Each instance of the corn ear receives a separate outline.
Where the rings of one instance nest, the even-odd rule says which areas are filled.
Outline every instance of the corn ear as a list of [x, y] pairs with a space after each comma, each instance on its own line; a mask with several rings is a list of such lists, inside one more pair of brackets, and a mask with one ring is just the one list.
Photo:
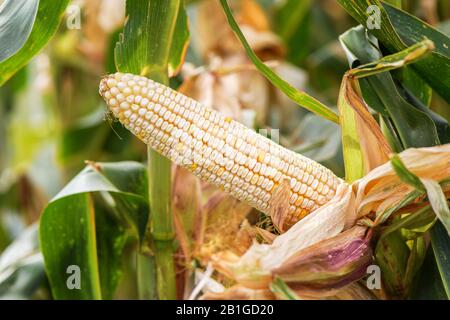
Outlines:
[[201, 179], [215, 185], [266, 214], [270, 214], [270, 201], [274, 192], [283, 181], [287, 180], [290, 186], [289, 211], [283, 223], [290, 226], [327, 202], [335, 195], [337, 187], [343, 182], [329, 170], [316, 162], [284, 148], [241, 124], [165, 86], [144, 77], [130, 74], [117, 73], [105, 77], [100, 84], [100, 93], [105, 100], [111, 112], [130, 131], [148, 145], [177, 164], [186, 168]]

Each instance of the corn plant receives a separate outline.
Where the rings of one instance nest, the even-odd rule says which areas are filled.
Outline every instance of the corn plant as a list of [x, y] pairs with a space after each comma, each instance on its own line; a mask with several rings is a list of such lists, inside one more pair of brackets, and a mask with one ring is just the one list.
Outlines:
[[[6, 217], [0, 221], [0, 298], [103, 299], [135, 298], [140, 299], [450, 299], [450, 207], [450, 134], [448, 109], [450, 80], [448, 22], [446, 1], [435, 1], [436, 14], [425, 17], [431, 25], [418, 18], [421, 1], [338, 0], [328, 6], [310, 1], [194, 1], [168, 0], [86, 1], [80, 3], [6, 0], [0, 3], [0, 92], [1, 99], [0, 212]], [[24, 230], [15, 238], [9, 221], [20, 220]], [[274, 128], [280, 128], [280, 139], [274, 142]], [[333, 28], [339, 21], [346, 29]]]

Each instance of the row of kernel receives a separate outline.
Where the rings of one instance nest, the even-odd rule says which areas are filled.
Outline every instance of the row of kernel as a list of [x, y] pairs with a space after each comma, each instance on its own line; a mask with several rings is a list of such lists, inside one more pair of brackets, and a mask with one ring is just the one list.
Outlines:
[[[268, 144], [260, 144], [259, 146], [266, 150], [268, 150], [266, 149], [268, 148], [263, 146]], [[238, 134], [241, 132], [236, 132], [236, 131], [234, 132]], [[262, 141], [259, 139], [258, 139], [258, 140]], [[212, 112], [211, 114], [213, 114]]]

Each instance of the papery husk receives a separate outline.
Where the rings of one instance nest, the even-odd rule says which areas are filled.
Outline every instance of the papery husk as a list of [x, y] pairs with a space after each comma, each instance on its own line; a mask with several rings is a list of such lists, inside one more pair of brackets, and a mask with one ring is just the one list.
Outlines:
[[265, 242], [269, 244], [273, 243], [273, 242], [277, 236], [277, 235], [274, 234], [264, 229], [258, 227], [254, 227], [254, 230], [255, 234], [261, 238], [263, 242]]
[[359, 139], [360, 146], [363, 151], [364, 165], [365, 174], [376, 168], [389, 160], [389, 154], [392, 153], [392, 149], [381, 131], [380, 127], [370, 112], [368, 106], [362, 97], [361, 89], [357, 80], [350, 76], [350, 71], [344, 76], [341, 88], [341, 93], [347, 104], [352, 107], [355, 112], [355, 121]]
[[[268, 288], [274, 275], [287, 274], [297, 274], [295, 278], [285, 277], [295, 292], [296, 285], [300, 295], [312, 297], [322, 297], [336, 294], [336, 290], [352, 281], [359, 279], [372, 257], [369, 246], [362, 242], [357, 251], [348, 253], [348, 257], [342, 256], [344, 260], [349, 258], [359, 250], [361, 255], [361, 261], [351, 259], [348, 267], [350, 271], [343, 274], [336, 274], [335, 282], [326, 284], [321, 287], [320, 280], [313, 284], [315, 274], [311, 271], [308, 278], [306, 273], [313, 269], [315, 259], [328, 250], [338, 250], [343, 239], [350, 240], [349, 235], [356, 235], [356, 240], [365, 227], [355, 227], [357, 220], [371, 213], [377, 213], [399, 203], [414, 188], [399, 179], [389, 161], [371, 171], [368, 175], [350, 185], [344, 182], [340, 184], [335, 195], [328, 203], [314, 211], [298, 222], [285, 233], [275, 238], [271, 244], [264, 244], [254, 243], [245, 254], [241, 256], [228, 252], [222, 252], [213, 256], [212, 261], [215, 268], [220, 272], [233, 279], [239, 284], [252, 289], [264, 290]], [[406, 167], [419, 177], [439, 181], [450, 177], [450, 144], [428, 148], [412, 149], [406, 150], [399, 155]], [[311, 285], [307, 289], [298, 287], [307, 280], [311, 280]], [[301, 276], [303, 266], [305, 273]]]
[[359, 282], [354, 282], [337, 291], [333, 296], [327, 297], [327, 300], [377, 300], [377, 298], [370, 290]]
[[288, 216], [290, 212], [289, 211], [290, 207], [289, 200], [291, 196], [290, 185], [289, 180], [285, 179], [275, 190], [269, 202], [269, 210], [271, 219], [273, 224], [281, 233], [284, 231], [285, 221]]
[[[199, 298], [202, 300], [270, 300], [281, 299], [268, 289], [257, 290], [248, 288], [242, 286], [236, 285], [222, 292], [206, 292]], [[338, 290], [333, 290], [329, 291], [329, 295], [324, 296], [310, 295], [293, 291], [298, 295], [298, 299], [303, 300], [377, 300], [377, 297], [373, 293], [360, 283], [354, 282]]]
[[[198, 15], [196, 21], [195, 29], [202, 40], [197, 43], [198, 50], [204, 59], [208, 59], [212, 53], [219, 56], [224, 57], [231, 55], [239, 54], [243, 52], [242, 46], [229, 26], [226, 17], [220, 4], [218, 1], [203, 1], [198, 8]], [[281, 41], [270, 29], [270, 25], [267, 16], [255, 0], [243, 0], [238, 6], [234, 6], [234, 14], [236, 19], [241, 27], [244, 34], [251, 47], [256, 51], [271, 56], [283, 56], [285, 51]]]
[[203, 216], [202, 213], [200, 184], [197, 178], [184, 168], [176, 166], [172, 166], [172, 206], [174, 221], [175, 234], [179, 244], [178, 249], [174, 256], [177, 280], [177, 290], [178, 298], [183, 298], [182, 293], [190, 290], [191, 265], [193, 257], [192, 254], [194, 250], [196, 231], [200, 228]]
[[275, 295], [271, 291], [267, 289], [257, 290], [247, 288], [243, 286], [236, 285], [230, 288], [223, 292], [217, 293], [219, 292], [207, 292], [199, 299], [204, 300], [272, 300], [276, 299]]
[[[262, 123], [266, 116], [270, 100], [270, 88], [268, 83], [255, 69], [251, 68], [249, 63], [244, 55], [237, 55], [226, 58], [221, 58], [217, 57], [209, 68], [198, 74], [191, 76], [187, 74], [185, 80], [179, 90], [179, 91], [209, 107], [221, 112], [225, 116], [241, 121], [241, 109], [248, 109], [256, 111], [257, 122]], [[222, 70], [232, 70], [238, 66], [242, 68], [239, 70], [222, 73]], [[248, 66], [247, 70], [244, 70], [243, 66]]]
[[[376, 212], [378, 215], [385, 210], [392, 207], [400, 201], [408, 193], [414, 190], [414, 187], [402, 182], [393, 169], [389, 161], [371, 171], [365, 177], [354, 183], [353, 187], [356, 192], [356, 207], [358, 214], [358, 218], [362, 217], [372, 212]], [[404, 164], [409, 170], [420, 178], [434, 180], [439, 182], [450, 177], [450, 144], [425, 148], [414, 148], [408, 149], [400, 153], [399, 156]]]
[[197, 239], [196, 257], [203, 261], [208, 261], [213, 253], [219, 252], [227, 250], [237, 255], [243, 254], [250, 246], [254, 237], [254, 234], [249, 225], [245, 222], [245, 218], [253, 208], [235, 199], [229, 195], [222, 192], [216, 192], [210, 199], [203, 208], [203, 216], [204, 222]]
[[370, 238], [366, 238], [367, 227], [360, 226], [356, 226], [341, 233], [336, 236], [320, 242], [305, 249], [292, 256], [279, 267], [272, 270], [272, 274], [284, 280], [289, 286], [297, 294], [301, 296], [319, 297], [330, 296], [343, 287], [361, 278], [366, 275], [366, 269], [373, 261], [371, 249], [369, 245]]
[[[241, 44], [229, 26], [220, 3], [216, 1], [205, 1], [198, 5], [198, 14], [194, 28], [202, 40], [197, 43], [199, 53], [207, 63], [205, 67], [189, 72], [188, 68], [183, 68], [184, 81], [179, 91], [209, 107], [216, 109], [226, 116], [242, 122], [241, 110], [246, 109], [253, 110], [256, 117], [255, 122], [260, 125], [265, 124], [268, 110], [271, 104], [271, 85], [257, 70], [245, 53]], [[235, 4], [234, 9], [236, 17], [249, 44], [258, 56], [265, 61], [282, 59], [285, 54], [284, 47], [280, 38], [271, 31], [268, 19], [258, 3], [254, 0], [246, 0]]]
[[225, 273], [233, 278], [238, 282], [250, 288], [257, 289], [262, 289], [267, 287], [272, 279], [271, 271], [279, 267], [289, 258], [301, 250], [321, 241], [327, 239], [336, 235], [343, 231], [346, 223], [347, 216], [347, 212], [353, 210], [353, 193], [350, 186], [343, 182], [337, 189], [336, 196], [325, 205], [311, 213], [292, 227], [285, 233], [277, 237], [271, 245], [254, 243], [246, 253], [240, 257], [227, 253], [218, 254], [213, 259], [213, 264], [216, 269]]

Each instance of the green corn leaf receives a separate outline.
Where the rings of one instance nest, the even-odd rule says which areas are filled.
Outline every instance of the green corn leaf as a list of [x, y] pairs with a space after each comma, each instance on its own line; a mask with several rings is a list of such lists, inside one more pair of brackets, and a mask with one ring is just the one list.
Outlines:
[[364, 158], [363, 151], [361, 147], [360, 139], [357, 128], [356, 117], [356, 113], [351, 105], [352, 101], [347, 101], [346, 85], [343, 81], [339, 95], [338, 104], [340, 115], [340, 120], [342, 131], [342, 140], [345, 174], [345, 180], [350, 183], [363, 177], [365, 173]]
[[[128, 20], [124, 27], [124, 31], [120, 36], [115, 48], [115, 60], [118, 71], [127, 72], [153, 77], [158, 74], [163, 74], [167, 76], [168, 72], [172, 75], [176, 74], [183, 63], [189, 41], [189, 33], [187, 16], [186, 11], [183, 5], [178, 5], [178, 1], [169, 1], [165, 2], [155, 1], [127, 1], [126, 6], [126, 11], [129, 16]], [[174, 25], [171, 21], [173, 15], [161, 14], [162, 10], [169, 12], [175, 10], [179, 11]], [[161, 82], [159, 76], [153, 80]], [[168, 34], [175, 35], [172, 37]]]
[[401, 229], [409, 229], [409, 230], [422, 228], [425, 227], [431, 227], [436, 220], [436, 216], [429, 206], [425, 206], [417, 211], [410, 214], [394, 221], [383, 231], [382, 237], [385, 237], [390, 234]]
[[35, 20], [39, 2], [39, 0], [7, 0], [0, 5], [0, 63], [12, 56], [24, 45], [30, 34]]
[[437, 278], [439, 278], [442, 283], [447, 299], [450, 300], [450, 261], [448, 257], [448, 253], [450, 252], [450, 238], [447, 231], [444, 227], [442, 223], [438, 222], [431, 230], [431, 240], [433, 252], [435, 258], [438, 274]]
[[44, 258], [47, 275], [49, 279], [54, 299], [102, 299], [101, 293], [95, 233], [95, 214], [90, 193], [78, 193], [51, 203], [44, 212], [40, 222], [40, 234], [41, 248]]
[[[188, 23], [185, 10], [180, 0], [137, 0], [126, 2], [126, 13], [128, 18], [123, 32], [120, 36], [115, 48], [115, 63], [118, 71], [144, 75], [162, 84], [169, 85], [169, 72], [173, 75], [178, 71], [183, 62], [189, 38]], [[154, 265], [152, 260], [147, 257], [138, 258], [138, 275], [143, 278], [138, 278], [139, 294], [146, 294], [140, 298], [153, 299], [156, 294], [147, 289], [153, 288], [155, 280], [143, 283], [156, 275], [156, 280], [159, 299], [176, 299], [176, 288], [173, 258], [173, 240], [174, 236], [171, 197], [171, 162], [148, 147], [148, 172], [151, 177], [148, 181], [151, 216], [150, 226], [153, 248], [157, 271], [142, 268], [142, 266]]]
[[100, 285], [101, 287], [102, 299], [113, 299], [115, 291], [122, 276], [122, 257], [123, 251], [128, 235], [126, 232], [126, 227], [117, 221], [112, 210], [108, 207], [108, 203], [102, 199], [102, 195], [93, 194], [94, 202], [97, 251]]
[[377, 243], [375, 251], [375, 256], [376, 264], [380, 267], [386, 289], [389, 293], [391, 297], [398, 298], [402, 298], [407, 294], [408, 288], [406, 288], [404, 282], [407, 265], [410, 253], [410, 250], [399, 232], [394, 232], [379, 240]]
[[430, 56], [415, 64], [413, 67], [422, 78], [437, 92], [448, 101], [450, 101], [450, 67], [449, 52], [450, 42], [449, 38], [419, 19], [413, 17], [401, 10], [391, 6], [378, 0], [357, 1], [355, 0], [338, 0], [339, 4], [362, 25], [366, 26], [369, 20], [373, 18], [373, 12], [368, 10], [369, 6], [375, 6], [379, 9], [381, 20], [379, 24], [380, 28], [373, 28], [369, 29], [370, 33], [376, 36], [379, 41], [392, 53], [400, 51], [404, 49], [411, 44], [422, 40], [426, 37], [435, 43], [436, 48]]
[[[404, 66], [421, 58], [430, 51], [433, 45], [430, 41], [425, 41], [418, 43], [400, 52], [384, 57], [380, 57], [377, 51], [369, 45], [367, 39], [363, 36], [361, 28], [355, 28], [347, 32], [340, 37], [341, 43], [350, 61], [351, 67], [355, 66], [359, 63], [358, 56], [362, 55], [364, 60], [364, 64], [348, 71], [344, 78], [342, 83], [338, 101], [338, 106], [340, 111], [342, 131], [342, 139], [344, 158], [344, 162], [346, 170], [346, 181], [351, 182], [362, 177], [365, 173], [363, 152], [361, 148], [360, 139], [357, 128], [355, 108], [362, 105], [360, 100], [361, 92], [357, 79], [369, 76], [384, 76], [378, 74]], [[377, 95], [371, 94], [369, 97], [370, 102], [377, 106], [382, 106], [378, 109], [384, 114], [388, 115], [389, 108], [384, 106]], [[368, 48], [362, 47], [361, 43], [367, 43]], [[365, 84], [367, 89], [367, 82], [362, 82]], [[363, 78], [358, 81], [364, 81]]]
[[447, 199], [445, 195], [439, 182], [430, 179], [420, 178], [407, 169], [403, 163], [398, 155], [393, 155], [391, 159], [391, 164], [394, 170], [401, 180], [417, 189], [419, 191], [426, 191], [430, 204], [432, 208], [436, 215], [443, 224], [449, 233], [450, 235], [450, 211], [448, 205]]
[[178, 74], [184, 61], [189, 43], [190, 34], [189, 29], [189, 23], [185, 7], [183, 2], [180, 3], [178, 14], [176, 21], [175, 29], [173, 33], [172, 43], [170, 48], [170, 52], [168, 64], [169, 70], [169, 76], [174, 76]]
[[420, 179], [427, 192], [428, 199], [434, 211], [446, 229], [450, 237], [450, 210], [448, 205], [447, 198], [444, 193], [439, 183], [436, 181], [429, 179]]
[[[54, 1], [50, 0], [40, 0], [39, 5], [33, 27], [26, 41], [16, 53], [0, 63], [0, 86], [4, 84], [7, 80], [30, 61], [32, 57], [36, 55], [47, 43], [55, 33], [59, 25], [69, 1], [69, 0]], [[7, 2], [17, 2], [11, 0]]]
[[[143, 242], [148, 218], [147, 182], [146, 167], [136, 162], [121, 162], [119, 163], [91, 163], [61, 190], [50, 202], [43, 212], [40, 224], [40, 240], [46, 268], [53, 294], [56, 299], [111, 299], [121, 274], [120, 258], [127, 235], [132, 234]], [[70, 266], [80, 267], [81, 290], [67, 288], [67, 282], [70, 275], [66, 272]]]
[[[449, 222], [450, 214], [447, 200], [442, 190], [441, 186], [438, 182], [426, 179], [420, 179], [408, 170], [401, 161], [398, 156], [394, 156], [392, 162], [395, 171], [403, 181], [415, 187], [419, 190], [426, 190], [429, 201], [434, 212], [439, 219], [430, 231], [433, 254], [435, 262], [430, 261], [426, 263], [431, 272], [435, 272], [436, 274], [425, 275], [421, 274], [423, 279], [428, 279], [433, 283], [434, 289], [445, 293], [448, 299], [450, 299], [450, 262], [448, 258], [448, 252], [450, 251]], [[427, 290], [431, 290], [428, 284], [424, 285], [422, 280], [422, 286], [427, 286]], [[443, 184], [448, 183], [448, 181], [444, 181]], [[438, 289], [443, 287], [443, 290]]]
[[[403, 148], [410, 147], [420, 147], [436, 145], [440, 143], [437, 126], [431, 117], [431, 113], [427, 107], [423, 110], [411, 104], [401, 96], [390, 73], [385, 72], [365, 78], [359, 80], [362, 93], [364, 99], [369, 106], [389, 120], [388, 122], [393, 126], [393, 135], [398, 136]], [[340, 39], [348, 58], [351, 67], [356, 67], [362, 65], [372, 64], [381, 59], [391, 59], [392, 56], [383, 58], [374, 44], [377, 40], [373, 37], [367, 38], [363, 28], [360, 26], [351, 29], [342, 35]], [[409, 50], [395, 54], [400, 56]]]
[[412, 299], [425, 300], [447, 300], [450, 298], [450, 294], [448, 297], [443, 284], [442, 279], [436, 262], [436, 258], [434, 254], [433, 246], [430, 246], [427, 251], [421, 271], [419, 272], [417, 284], [414, 289], [411, 296]]

